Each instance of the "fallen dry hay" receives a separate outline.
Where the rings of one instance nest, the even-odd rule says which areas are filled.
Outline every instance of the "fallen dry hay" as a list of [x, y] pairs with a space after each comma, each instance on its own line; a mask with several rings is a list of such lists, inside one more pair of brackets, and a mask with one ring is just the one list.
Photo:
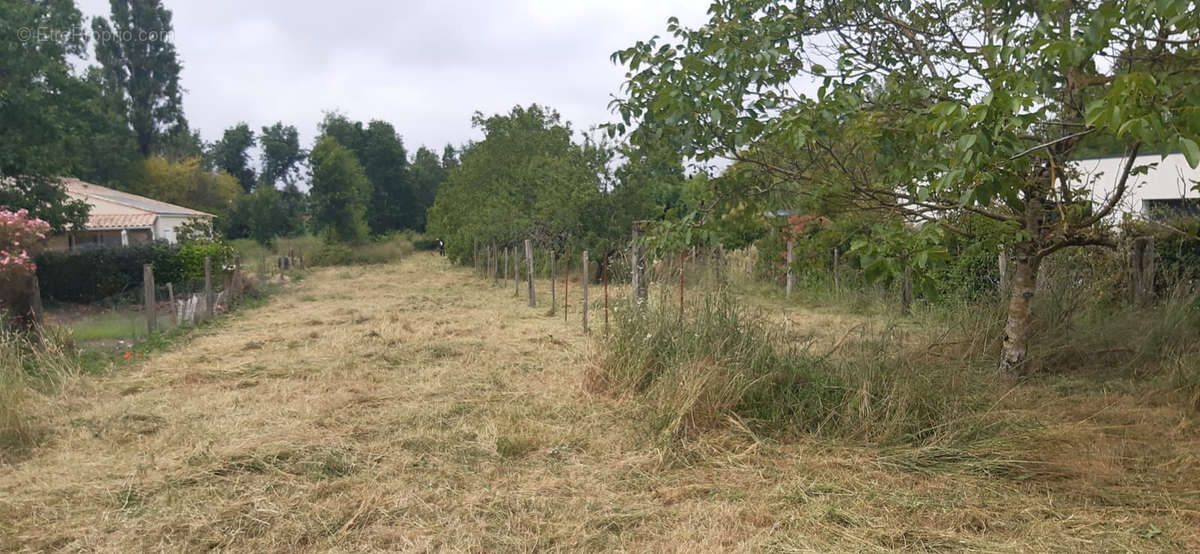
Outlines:
[[587, 393], [582, 377], [595, 347], [577, 328], [513, 298], [513, 289], [494, 288], [432, 255], [418, 255], [398, 265], [318, 270], [269, 304], [205, 330], [176, 350], [82, 384], [45, 409], [44, 423], [55, 429], [49, 442], [0, 474], [0, 549], [108, 552], [229, 550], [246, 552], [623, 550], [656, 552], [964, 550], [985, 551], [1173, 551], [1200, 548], [1200, 457], [1195, 420], [1171, 407], [1143, 406], [1134, 394], [1062, 399], [1042, 407], [1070, 422], [1039, 436], [1055, 436], [1054, 473], [999, 477], [960, 452], [928, 450], [892, 451], [815, 441], [777, 444], [731, 429], [681, 446], [656, 444], [630, 402]]

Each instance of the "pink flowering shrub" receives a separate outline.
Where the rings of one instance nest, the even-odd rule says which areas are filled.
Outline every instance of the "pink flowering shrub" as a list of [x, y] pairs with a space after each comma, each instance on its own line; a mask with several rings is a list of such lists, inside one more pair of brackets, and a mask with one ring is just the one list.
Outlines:
[[33, 258], [45, 245], [45, 240], [50, 228], [49, 224], [28, 214], [26, 209], [16, 211], [0, 210], [0, 308], [3, 312], [3, 318], [10, 328], [27, 330], [36, 328], [39, 321], [40, 301], [36, 294], [35, 265]]
[[37, 270], [33, 258], [44, 245], [50, 226], [47, 222], [29, 215], [26, 209], [21, 209], [15, 212], [0, 209], [0, 280], [9, 283], [32, 274]]

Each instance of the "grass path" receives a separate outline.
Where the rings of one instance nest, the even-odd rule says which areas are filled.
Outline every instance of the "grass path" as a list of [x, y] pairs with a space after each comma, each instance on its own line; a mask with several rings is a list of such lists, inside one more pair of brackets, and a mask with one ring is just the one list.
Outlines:
[[[269, 304], [205, 330], [178, 348], [97, 379], [83, 380], [44, 415], [56, 431], [46, 445], [0, 474], [0, 550], [273, 552], [626, 550], [663, 552], [957, 550], [1000, 551], [1174, 550], [1200, 548], [1198, 498], [1158, 492], [1153, 484], [1131, 491], [1123, 480], [1091, 492], [1071, 483], [1008, 480], [962, 472], [932, 473], [899, 469], [876, 450], [811, 441], [779, 446], [735, 430], [672, 449], [655, 442], [629, 402], [588, 393], [583, 376], [594, 346], [571, 325], [545, 314], [431, 255], [418, 255], [398, 265], [318, 270]], [[1174, 482], [1172, 491], [1197, 486]]]

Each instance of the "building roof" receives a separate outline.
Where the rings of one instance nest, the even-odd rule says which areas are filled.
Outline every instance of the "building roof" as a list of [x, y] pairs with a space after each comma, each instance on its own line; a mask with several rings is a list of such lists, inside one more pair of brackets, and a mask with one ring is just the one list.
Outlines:
[[164, 215], [198, 217], [216, 217], [211, 214], [125, 192], [120, 191], [88, 183], [72, 178], [65, 178], [60, 180], [64, 186], [68, 195], [78, 199], [86, 201], [89, 197], [93, 197], [141, 211], [157, 215]]

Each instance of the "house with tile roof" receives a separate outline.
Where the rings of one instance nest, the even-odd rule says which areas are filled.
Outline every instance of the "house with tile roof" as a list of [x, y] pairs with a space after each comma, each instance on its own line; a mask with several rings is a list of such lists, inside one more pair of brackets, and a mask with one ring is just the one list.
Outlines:
[[198, 218], [212, 220], [214, 215], [89, 183], [74, 179], [68, 178], [61, 181], [68, 196], [75, 200], [85, 201], [90, 207], [89, 218], [84, 229], [76, 230], [51, 238], [49, 248], [56, 250], [67, 250], [92, 246], [114, 246], [135, 244], [155, 240], [164, 240], [171, 243], [176, 243], [178, 228], [188, 221]]

